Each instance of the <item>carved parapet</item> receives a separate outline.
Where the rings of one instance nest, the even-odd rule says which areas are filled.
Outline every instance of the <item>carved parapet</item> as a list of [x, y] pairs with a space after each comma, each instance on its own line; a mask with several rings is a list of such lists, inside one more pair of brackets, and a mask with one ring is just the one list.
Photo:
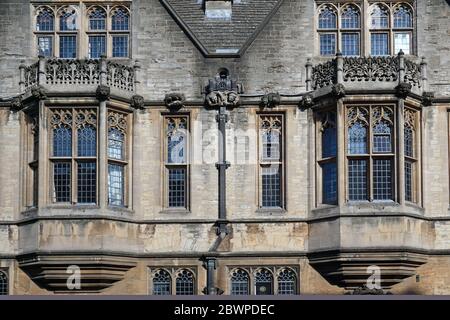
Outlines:
[[133, 95], [131, 99], [131, 101], [130, 105], [135, 109], [143, 109], [144, 107], [144, 98], [142, 96], [138, 95]]
[[118, 62], [111, 62], [111, 61], [107, 63], [107, 86], [114, 87], [122, 90], [129, 91], [135, 91], [135, 69], [132, 67], [117, 63]]
[[240, 99], [240, 98], [237, 92], [233, 91], [213, 91], [208, 94], [205, 99], [206, 106], [211, 107], [235, 107], [239, 105]]
[[164, 102], [167, 108], [174, 110], [182, 108], [184, 105], [185, 100], [185, 96], [183, 94], [177, 93], [170, 93], [165, 95]]
[[336, 60], [334, 59], [317, 65], [312, 68], [312, 85], [313, 89], [318, 89], [336, 83], [337, 72], [336, 67]]
[[399, 62], [398, 57], [345, 57], [343, 67], [343, 78], [345, 82], [364, 81], [397, 81], [399, 74]]
[[46, 83], [50, 85], [85, 85], [100, 84], [100, 64], [98, 60], [88, 59], [89, 60], [69, 59], [49, 59], [46, 63], [46, 68], [45, 72], [46, 76]]
[[260, 102], [261, 107], [266, 108], [271, 108], [275, 107], [279, 105], [281, 101], [281, 97], [279, 93], [268, 93], [261, 98], [261, 104]]

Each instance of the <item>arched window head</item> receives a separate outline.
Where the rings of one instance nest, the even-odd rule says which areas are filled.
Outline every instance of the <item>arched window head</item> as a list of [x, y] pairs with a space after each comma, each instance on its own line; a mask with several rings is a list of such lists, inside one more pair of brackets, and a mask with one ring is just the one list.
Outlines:
[[294, 271], [288, 268], [286, 268], [281, 270], [278, 274], [278, 294], [281, 295], [293, 295], [297, 294], [297, 277]]
[[393, 110], [388, 107], [375, 107], [372, 112], [373, 122], [373, 153], [392, 153], [392, 139], [393, 117]]
[[273, 277], [271, 273], [271, 272], [266, 269], [259, 269], [255, 274], [255, 291], [256, 295], [272, 295], [273, 293]]
[[366, 154], [368, 150], [367, 149], [368, 124], [369, 118], [369, 113], [367, 109], [362, 107], [354, 107], [349, 110], [348, 117], [348, 154]]
[[194, 276], [192, 272], [186, 269], [182, 269], [177, 273], [176, 284], [176, 295], [194, 295]]
[[389, 28], [389, 9], [385, 6], [380, 4], [376, 4], [372, 6], [371, 15], [371, 27], [376, 29], [381, 28], [381, 29], [385, 28]]
[[38, 14], [36, 18], [36, 31], [53, 31], [54, 29], [54, 15], [51, 9], [46, 7], [44, 7], [38, 10]]
[[396, 6], [394, 10], [394, 28], [412, 28], [412, 19], [413, 17], [412, 10], [409, 5], [401, 4], [397, 6]]
[[97, 7], [95, 7], [90, 10], [89, 17], [89, 29], [92, 30], [106, 30], [106, 12], [103, 8]]
[[117, 31], [124, 31], [129, 30], [129, 12], [125, 8], [119, 7], [112, 11], [111, 20], [111, 26], [112, 30]]
[[359, 10], [356, 6], [352, 5], [347, 5], [342, 9], [341, 20], [341, 27], [347, 29], [356, 29], [360, 28], [360, 15]]
[[186, 163], [186, 157], [187, 123], [187, 119], [183, 117], [168, 118], [168, 127], [167, 131], [168, 141], [167, 139], [168, 147], [168, 153], [167, 155], [169, 163]]
[[169, 273], [165, 270], [159, 269], [161, 270], [156, 271], [153, 277], [153, 295], [170, 295], [171, 293], [171, 277]]
[[231, 295], [248, 295], [249, 293], [249, 277], [248, 273], [244, 270], [240, 269], [237, 269], [232, 272], [231, 277]]
[[2, 271], [0, 271], [0, 295], [8, 295], [8, 278], [6, 273]]
[[337, 26], [337, 17], [336, 12], [332, 7], [328, 6], [324, 6], [320, 9], [319, 14], [319, 26], [318, 24], [319, 29], [335, 29]]
[[78, 29], [77, 26], [77, 12], [75, 8], [71, 6], [67, 6], [69, 7], [65, 7], [59, 11], [59, 23], [60, 31], [73, 31]]

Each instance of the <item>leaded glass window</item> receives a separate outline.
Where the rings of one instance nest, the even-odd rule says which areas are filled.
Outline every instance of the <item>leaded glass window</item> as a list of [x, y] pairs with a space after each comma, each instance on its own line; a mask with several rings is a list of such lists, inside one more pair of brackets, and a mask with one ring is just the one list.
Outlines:
[[413, 23], [412, 20], [412, 12], [411, 8], [407, 5], [403, 4], [399, 4], [394, 10], [394, 28], [412, 28]]
[[278, 292], [276, 292], [280, 295], [293, 295], [297, 294], [297, 277], [294, 271], [290, 269], [282, 269], [278, 274], [277, 280], [278, 284]]
[[40, 9], [38, 14], [36, 18], [36, 31], [53, 31], [54, 29], [54, 15], [51, 9], [46, 7]]
[[108, 144], [107, 148], [108, 166], [108, 204], [115, 206], [126, 206], [125, 188], [126, 178], [126, 173], [128, 162], [126, 147], [126, 140], [128, 123], [126, 114], [111, 110], [108, 110]]
[[92, 10], [89, 15], [89, 29], [92, 30], [106, 30], [106, 14], [105, 10], [101, 8], [95, 7], [94, 9], [90, 9]]
[[320, 139], [318, 158], [319, 169], [321, 169], [319, 173], [322, 177], [322, 198], [321, 203], [326, 204], [336, 204], [337, 200], [337, 168], [336, 164], [337, 148], [336, 113], [331, 111], [318, 114], [317, 117], [318, 135]]
[[260, 179], [261, 187], [261, 199], [260, 206], [263, 208], [268, 208], [272, 207], [283, 208], [283, 190], [282, 186], [283, 172], [283, 132], [282, 127], [283, 119], [282, 115], [260, 115], [260, 155], [259, 159], [261, 180]]
[[124, 31], [129, 30], [129, 14], [127, 10], [123, 8], [117, 8], [113, 13], [111, 19], [112, 30], [117, 31]]
[[[348, 179], [348, 200], [353, 201], [390, 201], [394, 200], [394, 149], [395, 149], [393, 137], [394, 127], [394, 119], [393, 106], [376, 105], [374, 106], [356, 106], [347, 108], [347, 145]], [[370, 141], [371, 148], [368, 147]]]
[[188, 139], [189, 135], [188, 120], [187, 116], [165, 117], [166, 143], [165, 158], [167, 193], [167, 208], [182, 208], [186, 209], [188, 205]]
[[97, 196], [97, 120], [96, 109], [78, 108], [73, 108], [69, 109], [50, 109], [50, 123], [52, 139], [50, 159], [52, 167], [52, 198], [54, 203], [68, 203], [95, 204]]
[[128, 57], [128, 47], [129, 39], [128, 35], [116, 35], [112, 37], [112, 56], [115, 57], [119, 57], [123, 58]]
[[388, 28], [389, 26], [389, 10], [385, 5], [381, 4], [377, 4], [373, 5], [372, 10], [370, 15], [371, 23], [371, 28], [378, 29]]
[[8, 287], [9, 289], [8, 277], [6, 272], [0, 270], [0, 295], [8, 295], [9, 292]]
[[59, 48], [60, 52], [60, 58], [67, 58], [69, 59], [76, 58], [77, 52], [77, 45], [76, 40], [77, 42], [77, 37], [75, 36], [60, 36], [60, 44]]
[[89, 58], [93, 59], [97, 59], [101, 57], [102, 55], [106, 55], [106, 36], [100, 35], [97, 35], [93, 36], [89, 36]]
[[404, 113], [404, 153], [405, 157], [404, 172], [404, 178], [405, 200], [411, 202], [417, 202], [416, 189], [416, 170], [418, 159], [416, 153], [416, 136], [417, 124], [416, 126], [417, 118], [417, 112], [409, 108], [405, 108]]
[[183, 269], [178, 272], [176, 279], [176, 295], [195, 295], [194, 277], [193, 273], [189, 270]]
[[244, 270], [240, 269], [237, 269], [232, 272], [231, 279], [231, 295], [248, 295], [250, 294], [249, 289], [250, 285], [250, 281], [248, 273]]
[[156, 271], [153, 277], [153, 295], [171, 295], [171, 289], [172, 283], [170, 273], [165, 270], [161, 269], [157, 271]]
[[332, 8], [328, 6], [323, 6], [319, 14], [319, 21], [318, 25], [319, 29], [335, 29], [337, 26], [337, 16], [336, 11]]
[[77, 14], [74, 8], [71, 6], [72, 7], [67, 7], [62, 9], [59, 14], [59, 30], [62, 31], [73, 31], [77, 29]]
[[360, 28], [360, 16], [359, 9], [356, 7], [352, 5], [347, 5], [342, 9], [341, 20], [341, 27], [345, 29], [356, 29]]
[[256, 295], [272, 295], [273, 293], [273, 278], [272, 274], [269, 270], [265, 269], [261, 269], [256, 271], [254, 276], [255, 290]]

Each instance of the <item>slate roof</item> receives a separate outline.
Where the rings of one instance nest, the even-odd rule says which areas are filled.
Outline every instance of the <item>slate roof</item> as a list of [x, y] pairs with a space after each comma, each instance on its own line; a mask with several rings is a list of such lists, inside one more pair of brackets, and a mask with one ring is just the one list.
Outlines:
[[242, 55], [280, 6], [283, 0], [243, 0], [240, 2], [235, 2], [232, 7], [232, 16], [231, 20], [210, 19], [206, 18], [202, 4], [197, 0], [160, 0], [161, 2], [202, 53], [205, 57], [238, 57]]

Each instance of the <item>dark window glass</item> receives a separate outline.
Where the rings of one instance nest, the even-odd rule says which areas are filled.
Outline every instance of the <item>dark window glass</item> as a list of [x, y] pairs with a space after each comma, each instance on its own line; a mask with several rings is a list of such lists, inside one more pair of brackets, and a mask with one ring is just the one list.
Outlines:
[[89, 57], [92, 59], [97, 59], [106, 54], [106, 37], [104, 36], [89, 36]]
[[413, 185], [412, 187], [413, 181], [413, 169], [414, 165], [412, 161], [405, 160], [405, 199], [408, 201], [414, 201], [413, 194]]
[[360, 23], [359, 12], [357, 8], [353, 6], [348, 6], [346, 7], [345, 7], [341, 16], [341, 27], [347, 29], [356, 29], [360, 27]]
[[63, 127], [58, 127], [53, 130], [53, 157], [70, 157], [72, 154], [72, 132], [71, 128]]
[[329, 162], [331, 163], [326, 163], [322, 165], [323, 192], [323, 203], [328, 204], [335, 204], [337, 201], [337, 171], [335, 162]]
[[401, 5], [395, 10], [394, 15], [394, 28], [412, 28], [412, 14], [411, 9]]
[[320, 54], [323, 55], [335, 55], [336, 53], [336, 34], [333, 34], [328, 33], [324, 34], [320, 34]]
[[113, 57], [124, 57], [122, 58], [128, 57], [128, 36], [124, 35], [125, 36], [113, 36], [112, 39], [112, 47]]
[[169, 194], [168, 199], [169, 203], [168, 204], [169, 207], [186, 207], [186, 168], [168, 168], [168, 189]]
[[348, 180], [349, 200], [357, 201], [360, 200], [368, 200], [367, 179], [367, 160], [348, 160]]
[[60, 36], [60, 58], [68, 58], [68, 59], [72, 58], [76, 58], [77, 45], [76, 44], [76, 36]]
[[392, 200], [392, 163], [390, 159], [374, 159], [373, 162], [373, 194], [374, 200]]
[[170, 295], [171, 293], [171, 279], [170, 275], [167, 271], [163, 270], [158, 270], [155, 274], [153, 278], [153, 295]]
[[249, 293], [249, 277], [246, 271], [239, 269], [234, 271], [231, 277], [231, 295], [248, 295]]
[[71, 162], [57, 162], [53, 164], [53, 178], [54, 200], [56, 202], [71, 202]]
[[329, 8], [324, 8], [319, 15], [319, 29], [335, 29], [337, 25], [336, 21], [337, 21], [335, 12], [333, 11]]
[[405, 127], [404, 132], [404, 139], [405, 151], [405, 155], [409, 157], [414, 157], [414, 133], [411, 127]]
[[337, 146], [337, 142], [336, 129], [334, 126], [328, 126], [323, 130], [322, 135], [322, 158], [336, 157]]
[[387, 33], [372, 33], [371, 36], [371, 54], [375, 56], [380, 56], [389, 55], [389, 37]]
[[78, 168], [77, 182], [78, 190], [78, 203], [87, 204], [92, 204], [96, 203], [96, 179], [97, 181], [96, 172], [96, 162], [79, 162], [77, 166]]
[[0, 295], [8, 295], [8, 286], [9, 288], [8, 278], [6, 273], [2, 271], [0, 271]]
[[342, 54], [346, 56], [358, 56], [360, 53], [360, 46], [359, 33], [342, 33]]
[[271, 273], [267, 270], [263, 269], [258, 271], [255, 275], [255, 279], [256, 295], [272, 295], [273, 293], [273, 278]]
[[194, 295], [194, 277], [192, 273], [190, 271], [186, 270], [182, 270], [182, 271], [178, 273], [178, 275], [176, 279], [176, 295]]
[[281, 174], [280, 169], [281, 169], [280, 165], [271, 165], [268, 167], [262, 167], [262, 207], [281, 207], [282, 203], [281, 202]]
[[296, 275], [292, 270], [288, 269], [284, 269], [279, 273], [278, 278], [278, 294], [281, 295], [293, 295], [297, 294], [297, 279]]

